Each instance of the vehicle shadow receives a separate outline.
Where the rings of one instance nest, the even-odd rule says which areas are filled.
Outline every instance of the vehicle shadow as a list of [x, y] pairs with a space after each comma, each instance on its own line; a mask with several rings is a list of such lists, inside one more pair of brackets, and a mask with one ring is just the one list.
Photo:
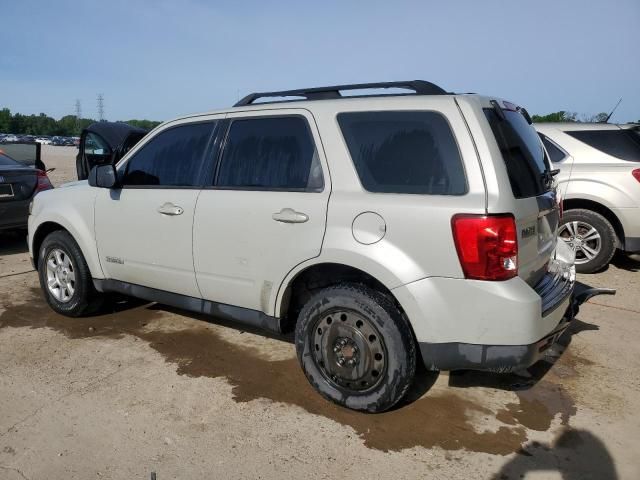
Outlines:
[[640, 255], [630, 255], [620, 251], [618, 251], [614, 256], [611, 262], [614, 266], [620, 269], [625, 270], [632, 272], [636, 272], [640, 271]]
[[515, 455], [513, 459], [506, 463], [492, 478], [496, 480], [518, 479], [523, 478], [530, 472], [558, 472], [564, 480], [582, 480], [590, 478], [614, 480], [618, 478], [617, 472], [611, 455], [602, 440], [589, 431], [569, 428], [563, 431], [561, 435], [551, 444], [547, 445], [535, 441], [529, 442], [523, 446], [524, 455]]
[[28, 247], [25, 230], [20, 230], [18, 231], [14, 231], [0, 232], [0, 256], [5, 255], [24, 253], [28, 252]]

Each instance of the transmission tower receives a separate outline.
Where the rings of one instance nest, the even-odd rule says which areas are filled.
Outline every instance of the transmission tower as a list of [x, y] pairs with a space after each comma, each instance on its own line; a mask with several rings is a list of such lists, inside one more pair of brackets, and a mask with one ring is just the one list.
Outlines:
[[104, 119], [104, 101], [103, 94], [99, 93], [97, 97], [97, 104], [99, 121], [103, 121]]
[[76, 131], [80, 133], [81, 127], [80, 129], [81, 125], [80, 123], [82, 116], [81, 104], [80, 99], [76, 99], [75, 106], [76, 127]]

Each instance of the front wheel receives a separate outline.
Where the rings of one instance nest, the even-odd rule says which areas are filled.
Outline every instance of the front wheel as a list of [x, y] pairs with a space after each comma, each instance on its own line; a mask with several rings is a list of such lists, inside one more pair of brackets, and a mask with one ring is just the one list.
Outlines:
[[103, 301], [103, 296], [95, 290], [90, 272], [79, 246], [70, 234], [65, 231], [54, 231], [47, 236], [42, 243], [38, 257], [38, 271], [41, 287], [48, 303], [55, 312], [68, 316], [76, 317], [92, 313], [99, 309]]
[[296, 328], [296, 348], [299, 361], [308, 380], [321, 395], [334, 402], [352, 409], [371, 412], [381, 412], [389, 409], [402, 399], [413, 382], [416, 368], [416, 347], [410, 327], [406, 319], [393, 302], [381, 293], [362, 285], [342, 284], [320, 290], [303, 306]]
[[574, 251], [576, 255], [575, 261], [576, 271], [580, 273], [594, 273], [606, 267], [611, 260], [616, 250], [616, 236], [614, 228], [606, 218], [598, 213], [584, 209], [573, 209], [565, 212], [559, 229], [558, 234]]

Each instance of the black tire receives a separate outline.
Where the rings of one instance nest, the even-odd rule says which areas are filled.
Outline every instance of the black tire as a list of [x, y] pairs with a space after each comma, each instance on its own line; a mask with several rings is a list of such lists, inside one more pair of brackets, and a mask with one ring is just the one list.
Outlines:
[[[416, 346], [410, 326], [404, 315], [388, 297], [370, 288], [355, 284], [340, 284], [320, 290], [312, 296], [302, 309], [296, 327], [295, 338], [297, 355], [302, 368], [311, 385], [325, 398], [350, 409], [375, 413], [388, 410], [403, 398], [413, 382], [416, 369]], [[349, 372], [344, 375], [332, 375], [331, 369]]]
[[603, 216], [596, 212], [585, 209], [572, 209], [565, 212], [561, 222], [561, 226], [560, 231], [561, 237], [571, 245], [571, 231], [567, 228], [567, 224], [575, 231], [575, 225], [579, 225], [581, 233], [585, 233], [588, 227], [593, 227], [597, 232], [599, 236], [599, 244], [591, 244], [591, 247], [598, 246], [598, 252], [593, 258], [588, 259], [583, 251], [576, 250], [576, 271], [580, 273], [594, 273], [603, 269], [608, 265], [615, 253], [616, 249], [616, 234], [614, 229], [610, 222]]
[[[91, 274], [78, 244], [68, 232], [60, 230], [49, 234], [41, 244], [38, 256], [38, 273], [41, 287], [48, 303], [55, 312], [71, 317], [79, 317], [94, 313], [102, 307], [104, 296], [95, 290]], [[56, 299], [49, 289], [47, 283], [47, 268], [46, 264], [49, 254], [55, 249], [59, 250], [69, 257], [75, 277], [75, 289], [69, 300], [63, 301]]]

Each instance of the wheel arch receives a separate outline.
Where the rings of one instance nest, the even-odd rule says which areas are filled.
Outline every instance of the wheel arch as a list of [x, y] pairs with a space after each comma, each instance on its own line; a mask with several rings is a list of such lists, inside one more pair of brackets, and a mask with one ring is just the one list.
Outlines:
[[283, 320], [283, 331], [290, 331], [294, 328], [297, 320], [297, 315], [306, 301], [316, 290], [340, 283], [350, 282], [362, 284], [381, 292], [391, 300], [404, 312], [399, 302], [392, 293], [392, 287], [379, 279], [379, 277], [355, 266], [333, 261], [323, 261], [304, 265], [290, 273], [281, 286], [276, 299], [275, 314]]
[[77, 243], [83, 255], [93, 278], [103, 278], [102, 272], [97, 255], [90, 255], [87, 246], [82, 240], [82, 236], [72, 227], [58, 220], [48, 220], [39, 224], [32, 236], [31, 245], [31, 251], [33, 255], [33, 260], [34, 266], [37, 270], [41, 245], [45, 238], [51, 233], [55, 231], [63, 231], [68, 233]]
[[572, 198], [563, 200], [563, 206], [565, 211], [576, 209], [581, 209], [590, 210], [600, 214], [611, 223], [616, 235], [616, 248], [624, 248], [624, 241], [625, 237], [624, 228], [622, 224], [614, 212], [605, 205], [594, 200], [579, 198]]

